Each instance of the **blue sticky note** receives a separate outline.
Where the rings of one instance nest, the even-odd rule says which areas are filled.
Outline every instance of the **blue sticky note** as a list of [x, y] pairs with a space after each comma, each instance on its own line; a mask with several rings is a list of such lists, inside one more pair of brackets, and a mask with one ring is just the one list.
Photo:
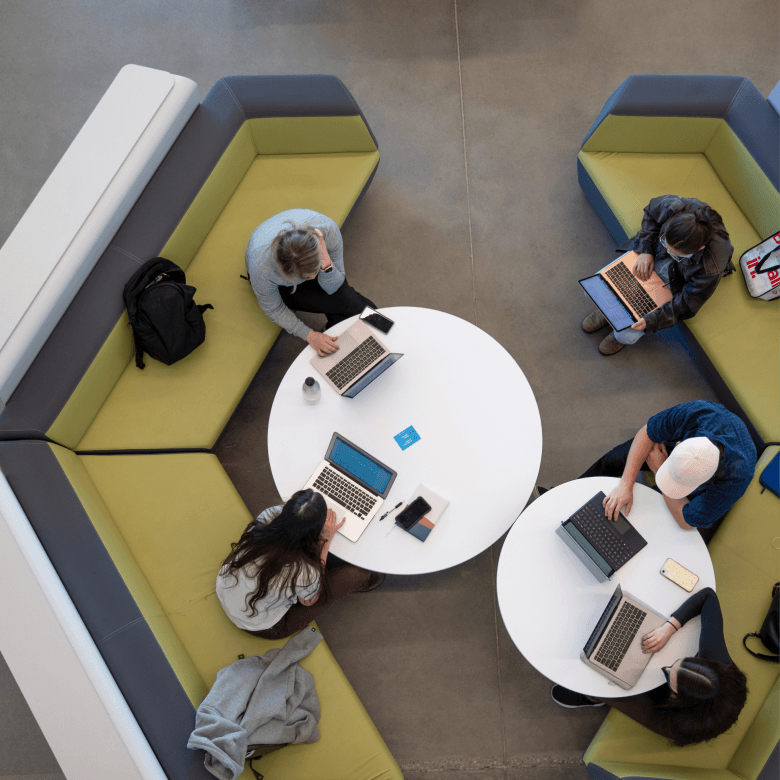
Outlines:
[[413, 444], [420, 440], [420, 436], [412, 425], [397, 435], [393, 437], [403, 451]]

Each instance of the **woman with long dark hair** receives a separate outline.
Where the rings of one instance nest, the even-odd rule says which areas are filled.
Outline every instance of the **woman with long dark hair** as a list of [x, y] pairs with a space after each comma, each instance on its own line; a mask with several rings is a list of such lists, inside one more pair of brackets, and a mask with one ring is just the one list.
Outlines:
[[557, 684], [552, 688], [552, 698], [561, 706], [571, 708], [608, 704], [680, 747], [713, 739], [733, 726], [745, 704], [748, 692], [745, 676], [730, 658], [724, 639], [722, 614], [717, 596], [711, 588], [705, 588], [688, 598], [666, 623], [643, 638], [643, 653], [659, 652], [673, 634], [695, 615], [701, 615], [700, 645], [696, 656], [679, 658], [663, 670], [667, 683], [643, 694], [612, 699], [598, 699], [571, 691]]
[[[672, 293], [672, 300], [652, 311], [625, 330], [611, 332], [599, 345], [601, 355], [613, 355], [627, 345], [636, 343], [645, 333], [652, 333], [693, 317], [714, 292], [722, 276], [734, 270], [730, 262], [734, 250], [721, 216], [707, 204], [695, 198], [684, 198], [673, 195], [666, 195], [652, 199], [645, 209], [640, 231], [619, 249], [623, 252], [634, 251], [640, 254], [633, 272], [641, 281], [647, 281], [655, 270]], [[606, 326], [608, 322], [600, 310], [596, 309], [583, 320], [581, 328], [590, 334]]]
[[328, 508], [322, 495], [309, 489], [296, 492], [284, 506], [270, 507], [250, 523], [221, 566], [217, 579], [216, 592], [224, 611], [236, 625], [249, 633], [269, 639], [283, 638], [299, 631], [334, 602], [352, 592], [366, 592], [379, 586], [385, 577], [328, 556], [332, 538], [345, 521], [338, 522], [336, 514]]

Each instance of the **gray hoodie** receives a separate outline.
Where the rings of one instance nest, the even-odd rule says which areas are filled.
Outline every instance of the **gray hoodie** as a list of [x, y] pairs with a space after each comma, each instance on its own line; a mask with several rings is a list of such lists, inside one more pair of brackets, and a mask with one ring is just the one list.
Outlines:
[[324, 637], [313, 628], [307, 627], [290, 639], [283, 648], [270, 650], [264, 655], [240, 659], [218, 672], [216, 682], [197, 710], [195, 728], [187, 744], [188, 749], [206, 751], [204, 767], [219, 780], [235, 780], [243, 770], [248, 745], [259, 745], [316, 742], [320, 735], [317, 724], [320, 718], [319, 704], [312, 676], [296, 662], [309, 654]]

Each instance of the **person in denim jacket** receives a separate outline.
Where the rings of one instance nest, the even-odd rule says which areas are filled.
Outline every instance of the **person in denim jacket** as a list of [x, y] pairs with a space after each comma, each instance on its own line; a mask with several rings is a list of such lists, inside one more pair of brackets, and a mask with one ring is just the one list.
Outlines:
[[[720, 215], [699, 199], [665, 195], [651, 200], [645, 209], [640, 231], [618, 250], [622, 252], [635, 251], [640, 255], [633, 272], [642, 281], [649, 279], [653, 270], [668, 284], [673, 299], [622, 331], [610, 333], [598, 346], [602, 355], [613, 355], [626, 345], [636, 343], [642, 335], [670, 327], [679, 321], [693, 317], [714, 292], [721, 278], [734, 270], [730, 260], [734, 250]], [[597, 309], [585, 318], [581, 327], [587, 332], [594, 332], [607, 325], [607, 319]]]

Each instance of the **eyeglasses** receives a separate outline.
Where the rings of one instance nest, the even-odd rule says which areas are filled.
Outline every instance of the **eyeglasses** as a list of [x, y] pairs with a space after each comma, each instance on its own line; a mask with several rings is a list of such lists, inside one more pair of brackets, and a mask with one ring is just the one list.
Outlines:
[[671, 672], [672, 668], [677, 662], [676, 660], [673, 664], [667, 667], [662, 667], [661, 669], [665, 677], [666, 682], [670, 689], [674, 692], [674, 688], [672, 688], [671, 679]]
[[667, 253], [674, 258], [678, 260], [682, 260], [689, 259], [694, 255], [692, 254], [685, 255], [677, 254], [673, 253], [663, 236], [661, 236], [660, 240], [662, 244], [667, 251]]

